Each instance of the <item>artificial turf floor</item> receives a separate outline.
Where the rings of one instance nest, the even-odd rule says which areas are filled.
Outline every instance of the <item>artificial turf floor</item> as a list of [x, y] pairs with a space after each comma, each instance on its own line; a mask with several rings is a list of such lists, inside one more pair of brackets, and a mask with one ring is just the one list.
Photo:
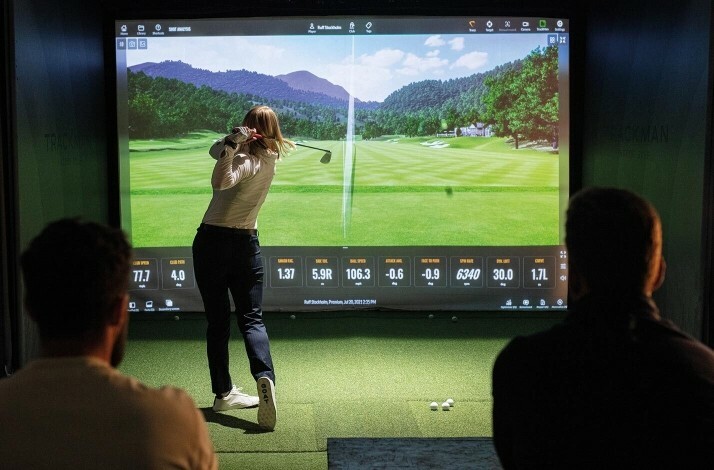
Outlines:
[[[513, 336], [542, 330], [561, 320], [559, 315], [521, 317], [490, 313], [435, 312], [432, 320], [426, 312], [331, 312], [327, 313], [297, 313], [295, 319], [284, 313], [265, 313], [265, 320], [271, 340], [271, 348], [276, 369], [276, 400], [278, 407], [278, 424], [274, 432], [263, 432], [256, 426], [256, 408], [215, 413], [210, 410], [213, 401], [205, 353], [205, 321], [200, 314], [184, 314], [178, 320], [132, 317], [126, 357], [119, 369], [152, 386], [171, 385], [185, 388], [205, 415], [221, 468], [327, 469], [327, 438], [352, 437], [473, 437], [491, 436], [491, 369], [496, 355]], [[234, 328], [231, 344], [231, 372], [235, 383], [254, 395], [255, 383], [249, 373], [242, 340]], [[429, 402], [441, 403], [449, 397], [456, 401], [451, 411], [430, 411]]]

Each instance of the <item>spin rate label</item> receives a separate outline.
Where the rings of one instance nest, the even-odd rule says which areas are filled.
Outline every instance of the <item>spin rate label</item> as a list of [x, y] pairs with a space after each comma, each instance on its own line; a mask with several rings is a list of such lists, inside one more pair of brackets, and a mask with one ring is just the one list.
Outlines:
[[164, 258], [162, 261], [162, 289], [187, 289], [195, 287], [194, 271], [192, 258]]
[[407, 287], [411, 285], [411, 266], [410, 259], [406, 257], [379, 257], [379, 287]]
[[555, 257], [524, 257], [523, 261], [524, 283], [524, 287], [531, 288], [554, 288], [556, 279], [555, 264]]
[[338, 257], [307, 257], [305, 261], [306, 271], [306, 285], [309, 287], [339, 287], [338, 262]]
[[488, 277], [487, 286], [497, 288], [517, 288], [520, 284], [520, 259], [517, 257], [489, 257], [487, 263], [487, 273]]
[[158, 289], [159, 282], [158, 267], [158, 263], [156, 259], [133, 259], [130, 274], [129, 290], [154, 290]]
[[342, 285], [345, 287], [354, 287], [375, 286], [375, 269], [373, 257], [344, 257], [342, 260]]
[[303, 272], [302, 259], [299, 257], [283, 256], [285, 257], [270, 257], [270, 286], [278, 288], [291, 287], [303, 287]]
[[419, 257], [415, 259], [415, 278], [414, 285], [418, 287], [445, 287], [447, 284], [447, 263], [445, 257]]
[[483, 287], [483, 258], [470, 256], [451, 257], [451, 286], [456, 287], [467, 287], [465, 288]]

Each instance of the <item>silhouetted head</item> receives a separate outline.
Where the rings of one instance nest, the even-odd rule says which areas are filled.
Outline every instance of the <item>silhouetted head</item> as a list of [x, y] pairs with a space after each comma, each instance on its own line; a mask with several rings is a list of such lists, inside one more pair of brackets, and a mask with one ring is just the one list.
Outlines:
[[119, 305], [126, 300], [131, 262], [131, 247], [122, 231], [92, 222], [81, 221], [77, 219], [63, 219], [49, 224], [29, 245], [20, 257], [25, 289], [25, 304], [29, 314], [38, 325], [40, 336], [43, 341], [75, 341], [79, 343], [91, 343], [100, 340], [105, 326], [111, 323]]
[[612, 188], [587, 188], [572, 196], [567, 212], [566, 241], [570, 263], [570, 278], [571, 292], [576, 299], [587, 293], [617, 293], [649, 295], [662, 284], [664, 273], [664, 262], [662, 256], [662, 233], [660, 219], [654, 207], [644, 199], [627, 190]]

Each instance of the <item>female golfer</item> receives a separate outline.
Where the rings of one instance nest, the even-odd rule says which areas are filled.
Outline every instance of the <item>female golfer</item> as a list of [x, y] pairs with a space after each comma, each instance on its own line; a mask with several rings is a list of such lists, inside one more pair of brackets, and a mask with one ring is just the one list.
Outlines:
[[[216, 162], [211, 179], [213, 195], [193, 242], [194, 269], [198, 287], [202, 297], [207, 319], [207, 352], [212, 388], [216, 396], [213, 406], [215, 411], [258, 406], [258, 425], [271, 431], [276, 425], [275, 377], [267, 332], [262, 319], [263, 267], [257, 228], [257, 216], [268, 192], [276, 170], [276, 162], [282, 154], [295, 147], [292, 142], [283, 138], [276, 113], [268, 106], [254, 106], [246, 115], [241, 126], [233, 129], [233, 133], [214, 143], [209, 152]], [[230, 303], [229, 291], [235, 305], [239, 329], [243, 337], [252, 375], [257, 381], [258, 397], [250, 396], [234, 385], [229, 372]]]

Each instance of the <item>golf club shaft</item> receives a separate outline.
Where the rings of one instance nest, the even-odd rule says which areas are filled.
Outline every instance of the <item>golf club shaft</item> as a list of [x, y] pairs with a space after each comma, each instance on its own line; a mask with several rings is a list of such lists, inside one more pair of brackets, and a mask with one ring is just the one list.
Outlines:
[[319, 148], [306, 145], [298, 143], [294, 144], [298, 146], [299, 146], [316, 150], [319, 150], [327, 153], [331, 153], [331, 151]]

